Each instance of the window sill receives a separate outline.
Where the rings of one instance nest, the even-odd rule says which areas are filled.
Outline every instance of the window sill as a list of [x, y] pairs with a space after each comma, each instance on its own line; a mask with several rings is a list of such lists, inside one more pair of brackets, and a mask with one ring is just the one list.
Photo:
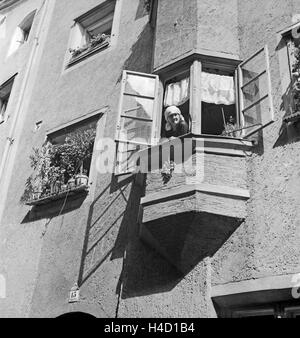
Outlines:
[[67, 67], [71, 67], [71, 66], [76, 64], [87, 58], [92, 55], [97, 53], [103, 50], [108, 48], [110, 46], [110, 42], [108, 41], [105, 42], [93, 48], [90, 48], [83, 52], [79, 55], [75, 57], [72, 57], [70, 61], [68, 63]]
[[37, 206], [47, 204], [52, 202], [58, 200], [76, 195], [83, 194], [87, 194], [87, 193], [89, 189], [88, 185], [83, 185], [69, 189], [67, 189], [58, 193], [50, 194], [41, 198], [37, 199], [34, 199], [26, 203], [27, 206]]

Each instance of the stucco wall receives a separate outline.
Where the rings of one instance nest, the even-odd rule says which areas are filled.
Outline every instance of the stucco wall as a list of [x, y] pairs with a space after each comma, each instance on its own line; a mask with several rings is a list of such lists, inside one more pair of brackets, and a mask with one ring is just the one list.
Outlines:
[[246, 57], [253, 53], [267, 43], [270, 54], [273, 97], [275, 109], [275, 123], [265, 129], [256, 152], [248, 160], [248, 183], [250, 190], [251, 198], [248, 204], [248, 217], [245, 222], [213, 258], [213, 283], [224, 283], [267, 276], [298, 273], [300, 271], [299, 248], [300, 233], [299, 210], [298, 206], [300, 194], [299, 190], [300, 178], [299, 174], [300, 154], [297, 137], [299, 141], [299, 130], [295, 132], [293, 138], [288, 136], [286, 126], [282, 123], [282, 118], [285, 113], [282, 107], [280, 68], [286, 65], [279, 63], [278, 52], [276, 48], [278, 43], [276, 33], [293, 23], [290, 18], [300, 9], [298, 4], [288, 1], [253, 1], [239, 2], [239, 27], [241, 50], [241, 56]]
[[[1, 227], [1, 253], [3, 272], [7, 279], [8, 295], [5, 301], [0, 303], [0, 314], [4, 316], [54, 316], [66, 312], [68, 293], [80, 274], [82, 281], [82, 306], [94, 308], [98, 303], [98, 315], [113, 317], [117, 311], [118, 285], [127, 238], [119, 234], [120, 228], [129, 226], [137, 217], [135, 209], [128, 209], [131, 198], [136, 209], [139, 192], [133, 189], [132, 181], [118, 183], [112, 180], [111, 175], [96, 175], [93, 180], [95, 187], [95, 200], [93, 204], [89, 197], [68, 204], [62, 209], [63, 204], [59, 203], [35, 212], [20, 203], [27, 178], [30, 174], [29, 157], [33, 146], [40, 147], [45, 140], [46, 131], [95, 110], [108, 106], [105, 129], [101, 131], [105, 136], [114, 137], [120, 88], [120, 82], [123, 69], [149, 72], [151, 67], [152, 31], [148, 23], [148, 16], [144, 9], [144, 2], [138, 0], [122, 1], [118, 41], [114, 49], [104, 51], [65, 71], [65, 56], [68, 51], [70, 28], [75, 18], [97, 5], [99, 1], [78, 2], [74, 7], [74, 0], [56, 2], [46, 43], [39, 66], [29, 108], [25, 113], [26, 117], [21, 133], [17, 136], [23, 141], [18, 143], [18, 147]], [[96, 243], [97, 252], [93, 252], [93, 262], [89, 262], [90, 247]], [[42, 126], [37, 133], [33, 131], [36, 122], [43, 120]], [[111, 248], [116, 247], [112, 258]], [[105, 208], [111, 204], [106, 214]]]
[[9, 117], [7, 121], [0, 126], [1, 131], [0, 134], [0, 158], [2, 158], [5, 145], [10, 132], [11, 124], [20, 93], [29, 57], [34, 41], [34, 36], [40, 17], [38, 12], [36, 16], [32, 28], [29, 40], [25, 43], [17, 50], [12, 55], [8, 56], [8, 51], [15, 31], [17, 27], [29, 13], [36, 9], [40, 9], [42, 2], [41, 0], [36, 0], [30, 1], [20, 1], [18, 6], [10, 7], [1, 10], [0, 14], [6, 16], [5, 33], [0, 40], [0, 85], [1, 85], [13, 76], [17, 74], [9, 101], [9, 105], [6, 112]]
[[187, 1], [175, 0], [171, 1], [165, 0], [160, 0], [158, 4], [155, 51], [154, 64], [154, 68], [160, 67], [178, 58], [182, 58], [188, 53], [194, 51], [202, 51], [211, 53], [220, 52], [237, 56], [239, 55], [238, 25], [238, 13], [237, 0], [223, 1], [216, 0], [212, 1], [192, 0]]

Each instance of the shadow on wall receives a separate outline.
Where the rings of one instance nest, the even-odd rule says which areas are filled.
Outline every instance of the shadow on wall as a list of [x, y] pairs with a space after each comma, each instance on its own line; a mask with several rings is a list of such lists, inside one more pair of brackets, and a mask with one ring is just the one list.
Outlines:
[[72, 211], [80, 208], [84, 201], [88, 193], [84, 192], [77, 195], [70, 197], [51, 202], [47, 204], [38, 206], [34, 206], [26, 215], [20, 224], [24, 224], [44, 219], [51, 219], [68, 213]]
[[126, 260], [124, 264], [123, 287], [122, 299], [143, 296], [158, 293], [167, 292], [175, 288], [180, 282], [186, 276], [202, 261], [207, 257], [212, 257], [228, 239], [241, 224], [242, 220], [216, 215], [203, 213], [189, 212], [164, 218], [159, 222], [150, 222], [146, 225], [148, 233], [149, 231], [154, 242], [154, 246], [159, 249], [154, 250], [149, 246], [144, 245], [142, 241], [135, 236], [136, 240], [130, 242], [130, 250], [127, 250]]
[[108, 259], [113, 260], [119, 258], [123, 258], [128, 241], [128, 228], [134, 225], [137, 220], [140, 200], [143, 191], [141, 186], [134, 183], [134, 176], [130, 176], [118, 179], [112, 175], [111, 183], [105, 187], [99, 195], [95, 199], [89, 208], [89, 212], [81, 261], [78, 283], [80, 286], [87, 281], [101, 266]]
[[[137, 40], [131, 48], [131, 53], [129, 57], [125, 61], [122, 70], [129, 70], [138, 72], [147, 73], [151, 72], [152, 64], [153, 40], [154, 36], [154, 32], [149, 23], [148, 23], [140, 34]], [[121, 82], [122, 78], [122, 71], [117, 81], [117, 83]]]
[[136, 14], [135, 20], [137, 20], [147, 15], [149, 15], [149, 5], [150, 1], [148, 0], [139, 0], [139, 3], [138, 8]]

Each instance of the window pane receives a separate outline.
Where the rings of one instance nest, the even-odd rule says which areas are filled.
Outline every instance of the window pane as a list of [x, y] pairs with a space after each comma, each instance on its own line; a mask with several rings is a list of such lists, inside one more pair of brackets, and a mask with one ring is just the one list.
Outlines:
[[256, 129], [260, 126], [266, 125], [270, 122], [271, 118], [271, 113], [269, 107], [269, 97], [267, 97], [259, 103], [253, 107], [245, 111], [243, 115], [244, 119], [244, 127], [246, 127], [253, 126], [250, 128], [244, 129], [247, 134]]
[[131, 144], [127, 143], [119, 142], [117, 148], [117, 154], [116, 163], [117, 173], [125, 173], [134, 171], [135, 167], [136, 167], [135, 158], [134, 154], [141, 149], [141, 145]]
[[242, 89], [243, 93], [244, 105], [245, 108], [249, 106], [261, 98], [268, 94], [268, 81], [267, 74], [265, 73], [257, 79], [252, 82], [248, 85], [247, 85]]
[[133, 141], [137, 142], [150, 144], [151, 142], [152, 126], [152, 122], [143, 121], [137, 120], [130, 118], [123, 118], [125, 117], [121, 118], [121, 124], [120, 139], [124, 140]]
[[135, 117], [145, 118], [152, 119], [153, 117], [153, 113], [154, 101], [151, 99], [147, 99], [131, 96], [127, 96], [125, 95], [124, 97], [122, 114]]
[[262, 72], [266, 70], [266, 56], [265, 52], [260, 52], [257, 56], [250, 60], [248, 62], [241, 66], [243, 78], [243, 85], [254, 78], [256, 76]]
[[130, 74], [130, 72], [127, 76], [126, 82], [125, 93], [136, 95], [154, 97], [155, 93], [156, 78], [155, 80], [155, 78], [138, 75]]

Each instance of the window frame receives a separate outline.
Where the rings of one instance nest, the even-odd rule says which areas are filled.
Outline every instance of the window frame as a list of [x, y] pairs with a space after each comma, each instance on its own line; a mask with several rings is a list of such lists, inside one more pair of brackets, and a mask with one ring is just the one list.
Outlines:
[[[72, 24], [69, 42], [69, 46], [67, 54], [67, 68], [72, 66], [90, 57], [91, 56], [115, 46], [117, 39], [119, 27], [120, 11], [120, 0], [106, 0], [106, 1], [89, 10], [75, 19], [74, 19]], [[88, 27], [82, 26], [82, 21], [93, 15], [96, 10], [100, 13], [97, 15], [101, 15], [101, 10], [104, 10], [110, 6], [112, 7], [111, 32], [109, 38], [108, 38], [94, 47], [88, 47], [89, 43], [87, 36], [88, 36]], [[88, 48], [77, 55], [72, 55], [72, 51], [79, 50], [86, 47]], [[107, 16], [111, 14], [111, 10], [106, 15], [98, 21], [104, 20]], [[77, 40], [81, 40], [78, 46], [78, 42], [74, 42]]]
[[[116, 159], [114, 167], [114, 171], [115, 175], [124, 175], [132, 172], [128, 170], [124, 171], [120, 171], [120, 167], [117, 162], [120, 144], [128, 144], [145, 147], [149, 147], [153, 146], [157, 144], [158, 135], [158, 131], [156, 127], [158, 123], [159, 119], [157, 112], [158, 110], [160, 86], [159, 83], [159, 78], [157, 75], [132, 71], [124, 70], [122, 75], [121, 88], [121, 93], [119, 101], [118, 113], [116, 130], [115, 134], [116, 154]], [[123, 112], [123, 104], [125, 96], [131, 96], [149, 99], [153, 99], [152, 119], [147, 120], [152, 123], [152, 127], [150, 139], [149, 143], [122, 139], [120, 136], [122, 129], [121, 125], [122, 118], [131, 118], [134, 120], [142, 120], [138, 117], [126, 116]], [[141, 95], [135, 94], [137, 95], [126, 93], [126, 89], [127, 79], [128, 75], [134, 75], [132, 76], [151, 78], [155, 81], [154, 93], [153, 97]]]
[[[168, 81], [174, 77], [189, 71], [190, 77], [190, 94], [189, 105], [190, 123], [189, 128], [191, 134], [219, 138], [228, 138], [232, 139], [232, 137], [219, 135], [207, 134], [202, 134], [202, 110], [201, 87], [201, 75], [203, 70], [210, 69], [214, 69], [227, 74], [232, 74], [234, 79], [236, 99], [235, 105], [236, 115], [236, 120], [239, 126], [238, 131], [242, 131], [241, 137], [233, 137], [239, 139], [246, 139], [274, 122], [274, 112], [269, 60], [268, 47], [265, 46], [243, 61], [237, 59], [233, 59], [217, 56], [210, 56], [198, 54], [192, 54], [191, 56], [173, 63], [152, 73], [140, 73], [124, 70], [121, 89], [121, 95], [119, 101], [119, 113], [115, 137], [116, 143], [121, 141], [118, 137], [120, 126], [120, 119], [123, 102], [124, 90], [125, 86], [124, 79], [125, 74], [129, 73], [152, 77], [157, 76], [159, 81], [158, 90], [154, 99], [157, 103], [155, 105], [153, 120], [153, 143], [144, 145], [151, 147], [161, 143], [161, 130], [163, 115], [163, 106], [165, 87]], [[267, 75], [267, 93], [266, 98], [260, 99], [258, 102], [268, 98], [268, 105], [270, 117], [267, 123], [261, 125], [250, 133], [244, 132], [245, 126], [242, 115], [244, 107], [241, 101], [243, 93], [241, 89], [243, 85], [241, 67], [261, 53], [263, 50], [265, 53], [265, 64], [266, 68], [263, 73]], [[115, 175], [117, 175], [116, 168], [115, 163]], [[253, 107], [258, 103], [255, 101]], [[130, 172], [125, 172], [121, 174], [127, 174]]]
[[[15, 74], [1, 85], [0, 86], [0, 93], [2, 89], [3, 91], [3, 88], [10, 86], [9, 92], [2, 97], [1, 98], [1, 93], [0, 96], [0, 125], [6, 122], [9, 116], [8, 113], [10, 104], [10, 100], [12, 95], [14, 84], [15, 78], [17, 74]], [[5, 106], [4, 110], [3, 111], [3, 106]]]
[[36, 14], [37, 10], [33, 10], [28, 14], [26, 16], [21, 22], [15, 29], [13, 36], [11, 40], [9, 48], [7, 53], [7, 57], [9, 57], [19, 50], [22, 46], [28, 42], [31, 35], [32, 27], [33, 27]]

